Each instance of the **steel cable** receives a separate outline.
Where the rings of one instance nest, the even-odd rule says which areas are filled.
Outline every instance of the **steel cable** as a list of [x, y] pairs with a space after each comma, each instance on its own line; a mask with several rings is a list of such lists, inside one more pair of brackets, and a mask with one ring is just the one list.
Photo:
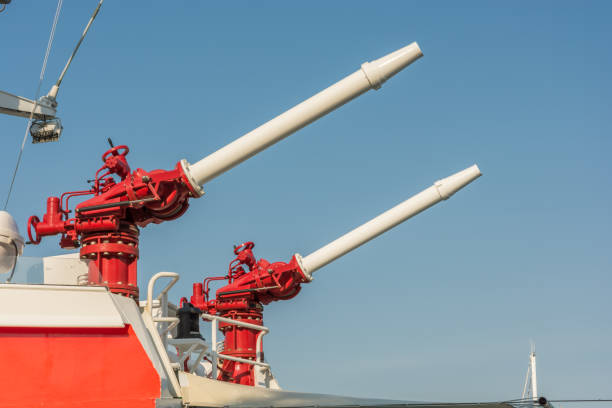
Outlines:
[[4, 210], [6, 210], [10, 199], [15, 180], [20, 164], [28, 134], [32, 121], [34, 113], [38, 105], [39, 96], [50, 52], [54, 38], [57, 24], [62, 6], [63, 0], [58, 0], [58, 4], [56, 10], [47, 46], [39, 79], [39, 81], [35, 96], [35, 104], [29, 117], [24, 136], [18, 156], [16, 165], [14, 170], [4, 206]]

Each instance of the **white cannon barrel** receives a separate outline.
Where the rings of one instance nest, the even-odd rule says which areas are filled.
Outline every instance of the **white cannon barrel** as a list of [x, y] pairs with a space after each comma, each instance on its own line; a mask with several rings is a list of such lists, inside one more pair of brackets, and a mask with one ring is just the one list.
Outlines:
[[202, 185], [270, 146], [370, 89], [378, 89], [388, 79], [422, 56], [419, 45], [415, 42], [372, 62], [364, 63], [359, 70], [243, 136], [192, 165], [183, 165], [193, 184]]
[[468, 168], [441, 180], [437, 181], [430, 187], [339, 238], [307, 256], [302, 257], [298, 254], [294, 255], [306, 277], [310, 277], [315, 271], [385, 232], [437, 203], [448, 198], [453, 194], [480, 176], [482, 174], [476, 164]]

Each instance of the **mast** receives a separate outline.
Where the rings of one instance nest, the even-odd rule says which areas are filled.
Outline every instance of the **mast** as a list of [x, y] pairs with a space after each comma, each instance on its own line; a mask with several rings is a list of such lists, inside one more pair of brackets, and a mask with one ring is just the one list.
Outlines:
[[538, 398], [537, 380], [536, 369], [536, 359], [535, 346], [532, 342], [532, 349], [530, 354], [530, 358], [531, 380], [531, 393], [532, 399], [537, 400]]
[[532, 341], [531, 346], [531, 350], [529, 356], [529, 363], [525, 380], [522, 396], [522, 400], [532, 400], [537, 403], [539, 398], [537, 384], [536, 359], [535, 345]]

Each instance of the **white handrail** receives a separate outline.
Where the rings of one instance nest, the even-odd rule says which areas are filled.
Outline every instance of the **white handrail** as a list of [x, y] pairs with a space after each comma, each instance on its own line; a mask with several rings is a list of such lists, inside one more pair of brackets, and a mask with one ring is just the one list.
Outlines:
[[[219, 358], [257, 366], [269, 369], [270, 364], [263, 362], [262, 344], [263, 336], [269, 332], [269, 328], [259, 325], [244, 322], [219, 316], [202, 313], [201, 317], [207, 320], [211, 321], [212, 326], [211, 347], [210, 354], [212, 358], [212, 378], [216, 380], [218, 373], [218, 362]], [[149, 281], [147, 291], [147, 301], [145, 306], [145, 310], [153, 322], [170, 323], [170, 325], [162, 329], [163, 336], [159, 336], [165, 350], [167, 342], [167, 333], [178, 324], [178, 317], [167, 317], [167, 296], [168, 292], [179, 279], [179, 274], [171, 272], [159, 272], [152, 277]], [[219, 321], [254, 330], [259, 332], [256, 339], [256, 360], [251, 360], [243, 358], [235, 357], [217, 352], [217, 334]], [[153, 317], [153, 305], [154, 301], [153, 297], [154, 287], [157, 280], [164, 277], [171, 278], [170, 282], [164, 287], [155, 300], [159, 300], [162, 313], [160, 317]], [[203, 350], [198, 359], [190, 366], [190, 371], [193, 371], [204, 352]], [[182, 362], [190, 355], [194, 348], [192, 346], [184, 355]]]
[[[262, 337], [269, 332], [269, 328], [264, 326], [247, 323], [236, 320], [208, 314], [202, 312], [201, 317], [211, 321], [212, 330], [211, 341], [211, 348], [210, 352], [212, 359], [212, 378], [216, 380], [218, 373], [218, 359], [220, 358], [253, 365], [269, 368], [269, 364], [262, 361]], [[259, 332], [256, 341], [256, 361], [231, 356], [217, 352], [217, 333], [218, 321], [232, 324], [238, 326], [260, 331]]]
[[223, 359], [225, 359], [243, 363], [251, 364], [260, 366], [268, 368], [271, 366], [267, 363], [251, 360], [227, 355], [218, 353], [217, 355]]
[[[175, 364], [170, 361], [167, 349], [167, 331], [171, 330], [178, 322], [178, 318], [167, 317], [167, 292], [176, 282], [179, 278], [178, 273], [166, 272], [161, 272], [156, 274], [149, 280], [147, 301], [142, 316], [145, 327], [149, 333], [164, 367], [168, 378], [176, 396], [182, 397], [181, 387], [174, 372]], [[164, 277], [172, 278], [171, 282], [162, 290], [159, 297], [165, 299], [160, 299], [159, 306], [162, 311], [162, 317], [153, 318], [153, 291], [155, 283], [158, 279]], [[163, 336], [160, 335], [160, 331], [154, 321], [158, 321], [171, 323], [166, 329]]]
[[159, 272], [152, 277], [149, 281], [148, 285], [146, 310], [151, 314], [152, 313], [153, 293], [154, 286], [156, 282], [159, 278], [166, 277], [173, 278], [167, 285], [160, 293], [156, 299], [161, 300], [162, 296], [166, 295], [170, 288], [178, 281], [179, 277], [179, 273], [167, 272]]
[[[147, 291], [147, 301], [145, 309], [154, 322], [162, 323], [160, 326], [161, 338], [164, 348], [167, 346], [167, 333], [175, 327], [178, 323], [179, 319], [175, 317], [168, 317], [168, 292], [179, 279], [179, 274], [172, 272], [157, 272], [149, 281]], [[171, 278], [171, 281], [164, 287], [155, 300], [160, 300], [161, 317], [153, 317], [153, 293], [155, 284], [157, 280], [164, 277]]]
[[178, 325], [179, 321], [179, 319], [175, 317], [157, 317], [153, 318], [154, 323], [155, 322], [166, 322], [171, 324], [166, 327], [165, 327], [162, 333], [162, 334], [166, 334], [171, 330]]

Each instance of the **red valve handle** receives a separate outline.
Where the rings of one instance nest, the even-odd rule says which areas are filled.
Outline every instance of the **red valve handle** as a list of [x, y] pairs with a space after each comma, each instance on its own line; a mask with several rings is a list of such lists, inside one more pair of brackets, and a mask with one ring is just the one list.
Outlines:
[[107, 158], [111, 155], [116, 156], [124, 156], [128, 154], [129, 152], [129, 147], [126, 145], [119, 145], [121, 146], [117, 146], [113, 147], [104, 153], [102, 157], [103, 162], [106, 162]]
[[[38, 245], [41, 241], [41, 237], [37, 235], [36, 230], [36, 226], [40, 221], [40, 219], [35, 215], [33, 215], [29, 217], [27, 227], [28, 237], [31, 244]], [[33, 239], [32, 230], [32, 226], [34, 229], [34, 235], [36, 239]]]
[[234, 254], [237, 255], [241, 252], [245, 250], [248, 250], [253, 249], [254, 245], [254, 243], [252, 242], [246, 242], [234, 248]]

